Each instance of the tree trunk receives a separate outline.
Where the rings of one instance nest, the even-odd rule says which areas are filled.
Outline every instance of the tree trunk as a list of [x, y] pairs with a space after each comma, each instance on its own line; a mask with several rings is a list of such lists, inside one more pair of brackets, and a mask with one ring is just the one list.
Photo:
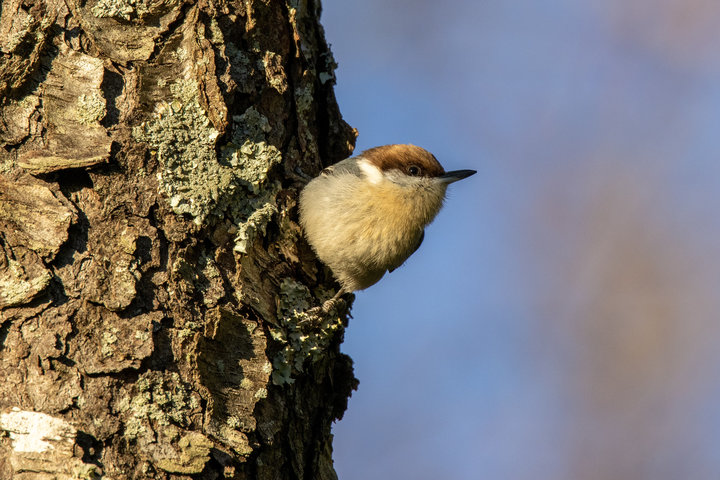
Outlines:
[[320, 6], [316, 0], [203, 0], [2, 0], [0, 15], [0, 183], [0, 395], [0, 478], [45, 479], [95, 478], [122, 479], [335, 479], [331, 456], [331, 422], [342, 415], [355, 382], [351, 360], [339, 351], [348, 312], [317, 316], [312, 309], [334, 293], [335, 283], [304, 241], [297, 223], [298, 170], [310, 175], [351, 154], [356, 133], [342, 120], [332, 91], [334, 62], [319, 24]]

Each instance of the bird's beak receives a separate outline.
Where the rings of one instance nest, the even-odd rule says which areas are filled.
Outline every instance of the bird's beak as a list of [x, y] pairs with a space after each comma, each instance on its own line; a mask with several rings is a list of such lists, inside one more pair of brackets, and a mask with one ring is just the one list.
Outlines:
[[461, 180], [477, 173], [475, 170], [457, 170], [455, 171], [451, 171], [444, 174], [436, 178], [442, 182], [446, 184], [450, 184], [459, 180]]

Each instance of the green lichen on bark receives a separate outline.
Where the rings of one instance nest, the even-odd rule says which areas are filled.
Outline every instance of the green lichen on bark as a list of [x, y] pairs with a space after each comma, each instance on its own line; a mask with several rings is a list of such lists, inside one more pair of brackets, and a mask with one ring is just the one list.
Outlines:
[[278, 211], [274, 198], [280, 188], [279, 182], [267, 182], [269, 170], [282, 161], [282, 156], [278, 149], [266, 142], [266, 137], [271, 128], [267, 119], [251, 106], [243, 115], [234, 116], [231, 141], [221, 149], [222, 160], [237, 170], [246, 194], [242, 202], [234, 202], [231, 206], [231, 216], [236, 221], [235, 252], [246, 253], [252, 241], [260, 235], [264, 235], [267, 226]]
[[154, 117], [148, 121], [133, 129], [133, 134], [138, 140], [147, 142], [160, 161], [161, 169], [158, 173], [158, 178], [161, 188], [168, 197], [170, 205], [176, 214], [191, 214], [197, 224], [202, 224], [209, 215], [217, 211], [219, 199], [232, 193], [236, 189], [233, 172], [218, 163], [215, 151], [215, 141], [220, 134], [213, 126], [198, 101], [198, 86], [194, 80], [180, 80], [169, 86], [173, 98], [158, 105]]
[[253, 240], [261, 235], [265, 235], [267, 226], [270, 222], [274, 214], [278, 213], [275, 203], [265, 202], [261, 202], [261, 206], [257, 208], [248, 216], [246, 221], [240, 222], [237, 226], [237, 233], [234, 240], [235, 243], [234, 250], [240, 253], [247, 253], [249, 247]]
[[172, 473], [189, 474], [200, 473], [210, 458], [210, 450], [213, 446], [213, 442], [199, 432], [189, 432], [178, 441], [177, 446], [179, 451], [174, 455], [169, 458], [159, 458], [156, 463], [159, 468]]
[[81, 94], [78, 99], [77, 108], [79, 122], [84, 125], [91, 125], [100, 121], [106, 115], [106, 104], [105, 100], [96, 90], [88, 94]]
[[23, 302], [34, 297], [45, 289], [52, 279], [52, 275], [46, 270], [37, 268], [29, 275], [20, 263], [12, 259], [8, 259], [5, 271], [0, 273], [0, 307], [12, 306]]
[[150, 12], [149, 2], [142, 0], [98, 0], [91, 10], [94, 15], [99, 18], [108, 17], [118, 17], [128, 21], [133, 17], [140, 17]]
[[198, 102], [198, 85], [193, 80], [180, 80], [169, 86], [173, 99], [159, 105], [153, 118], [132, 130], [135, 138], [148, 143], [162, 165], [158, 177], [160, 186], [168, 198], [169, 204], [176, 214], [191, 214], [196, 224], [201, 225], [227, 213], [237, 225], [237, 251], [245, 252], [250, 238], [259, 233], [264, 233], [265, 227], [276, 210], [274, 196], [280, 189], [279, 183], [268, 182], [268, 172], [283, 159], [280, 150], [264, 141], [269, 128], [267, 119], [251, 107], [243, 114], [234, 117], [230, 141], [220, 147], [218, 156], [216, 145], [219, 133], [212, 125], [206, 113]]
[[190, 411], [199, 408], [199, 401], [191, 392], [190, 387], [184, 384], [177, 373], [170, 373], [165, 376], [161, 373], [150, 371], [141, 375], [136, 384], [134, 395], [122, 398], [117, 407], [123, 418], [125, 426], [125, 436], [130, 439], [136, 439], [153, 435], [149, 422], [155, 422], [160, 425], [166, 426], [173, 424], [183, 427], [189, 426], [189, 417]]
[[320, 359], [329, 345], [343, 329], [343, 320], [334, 311], [326, 312], [319, 308], [311, 308], [313, 297], [308, 287], [290, 278], [285, 278], [280, 285], [280, 300], [279, 307], [281, 315], [280, 328], [271, 328], [270, 332], [274, 340], [285, 345], [273, 359], [272, 381], [277, 385], [295, 382], [293, 376], [303, 371], [306, 360], [312, 362]]

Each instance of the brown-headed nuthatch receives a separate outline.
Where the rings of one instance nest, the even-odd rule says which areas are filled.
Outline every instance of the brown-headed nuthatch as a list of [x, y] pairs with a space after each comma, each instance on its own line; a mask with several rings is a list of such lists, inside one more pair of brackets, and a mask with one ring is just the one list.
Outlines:
[[435, 217], [442, 206], [448, 184], [475, 174], [475, 170], [462, 170], [446, 172], [434, 156], [418, 146], [397, 144], [376, 147], [326, 168], [319, 176], [311, 180], [301, 192], [299, 204], [300, 222], [308, 241], [321, 261], [331, 269], [341, 288], [335, 298], [342, 294], [364, 289], [378, 282], [387, 271], [392, 271], [402, 265], [408, 257], [418, 249], [424, 237], [424, 229]]

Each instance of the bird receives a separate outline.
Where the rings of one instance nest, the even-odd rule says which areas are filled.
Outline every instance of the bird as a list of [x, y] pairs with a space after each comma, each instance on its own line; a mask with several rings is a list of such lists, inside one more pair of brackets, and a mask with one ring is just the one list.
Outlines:
[[385, 274], [398, 268], [419, 248], [424, 238], [424, 229], [436, 216], [443, 205], [448, 185], [477, 173], [473, 170], [445, 171], [433, 154], [418, 146], [406, 144], [393, 144], [371, 148], [326, 168], [302, 188], [299, 198], [299, 220], [306, 239], [318, 258], [329, 267], [341, 288], [331, 301], [336, 301], [343, 294], [365, 289], [377, 283]]

